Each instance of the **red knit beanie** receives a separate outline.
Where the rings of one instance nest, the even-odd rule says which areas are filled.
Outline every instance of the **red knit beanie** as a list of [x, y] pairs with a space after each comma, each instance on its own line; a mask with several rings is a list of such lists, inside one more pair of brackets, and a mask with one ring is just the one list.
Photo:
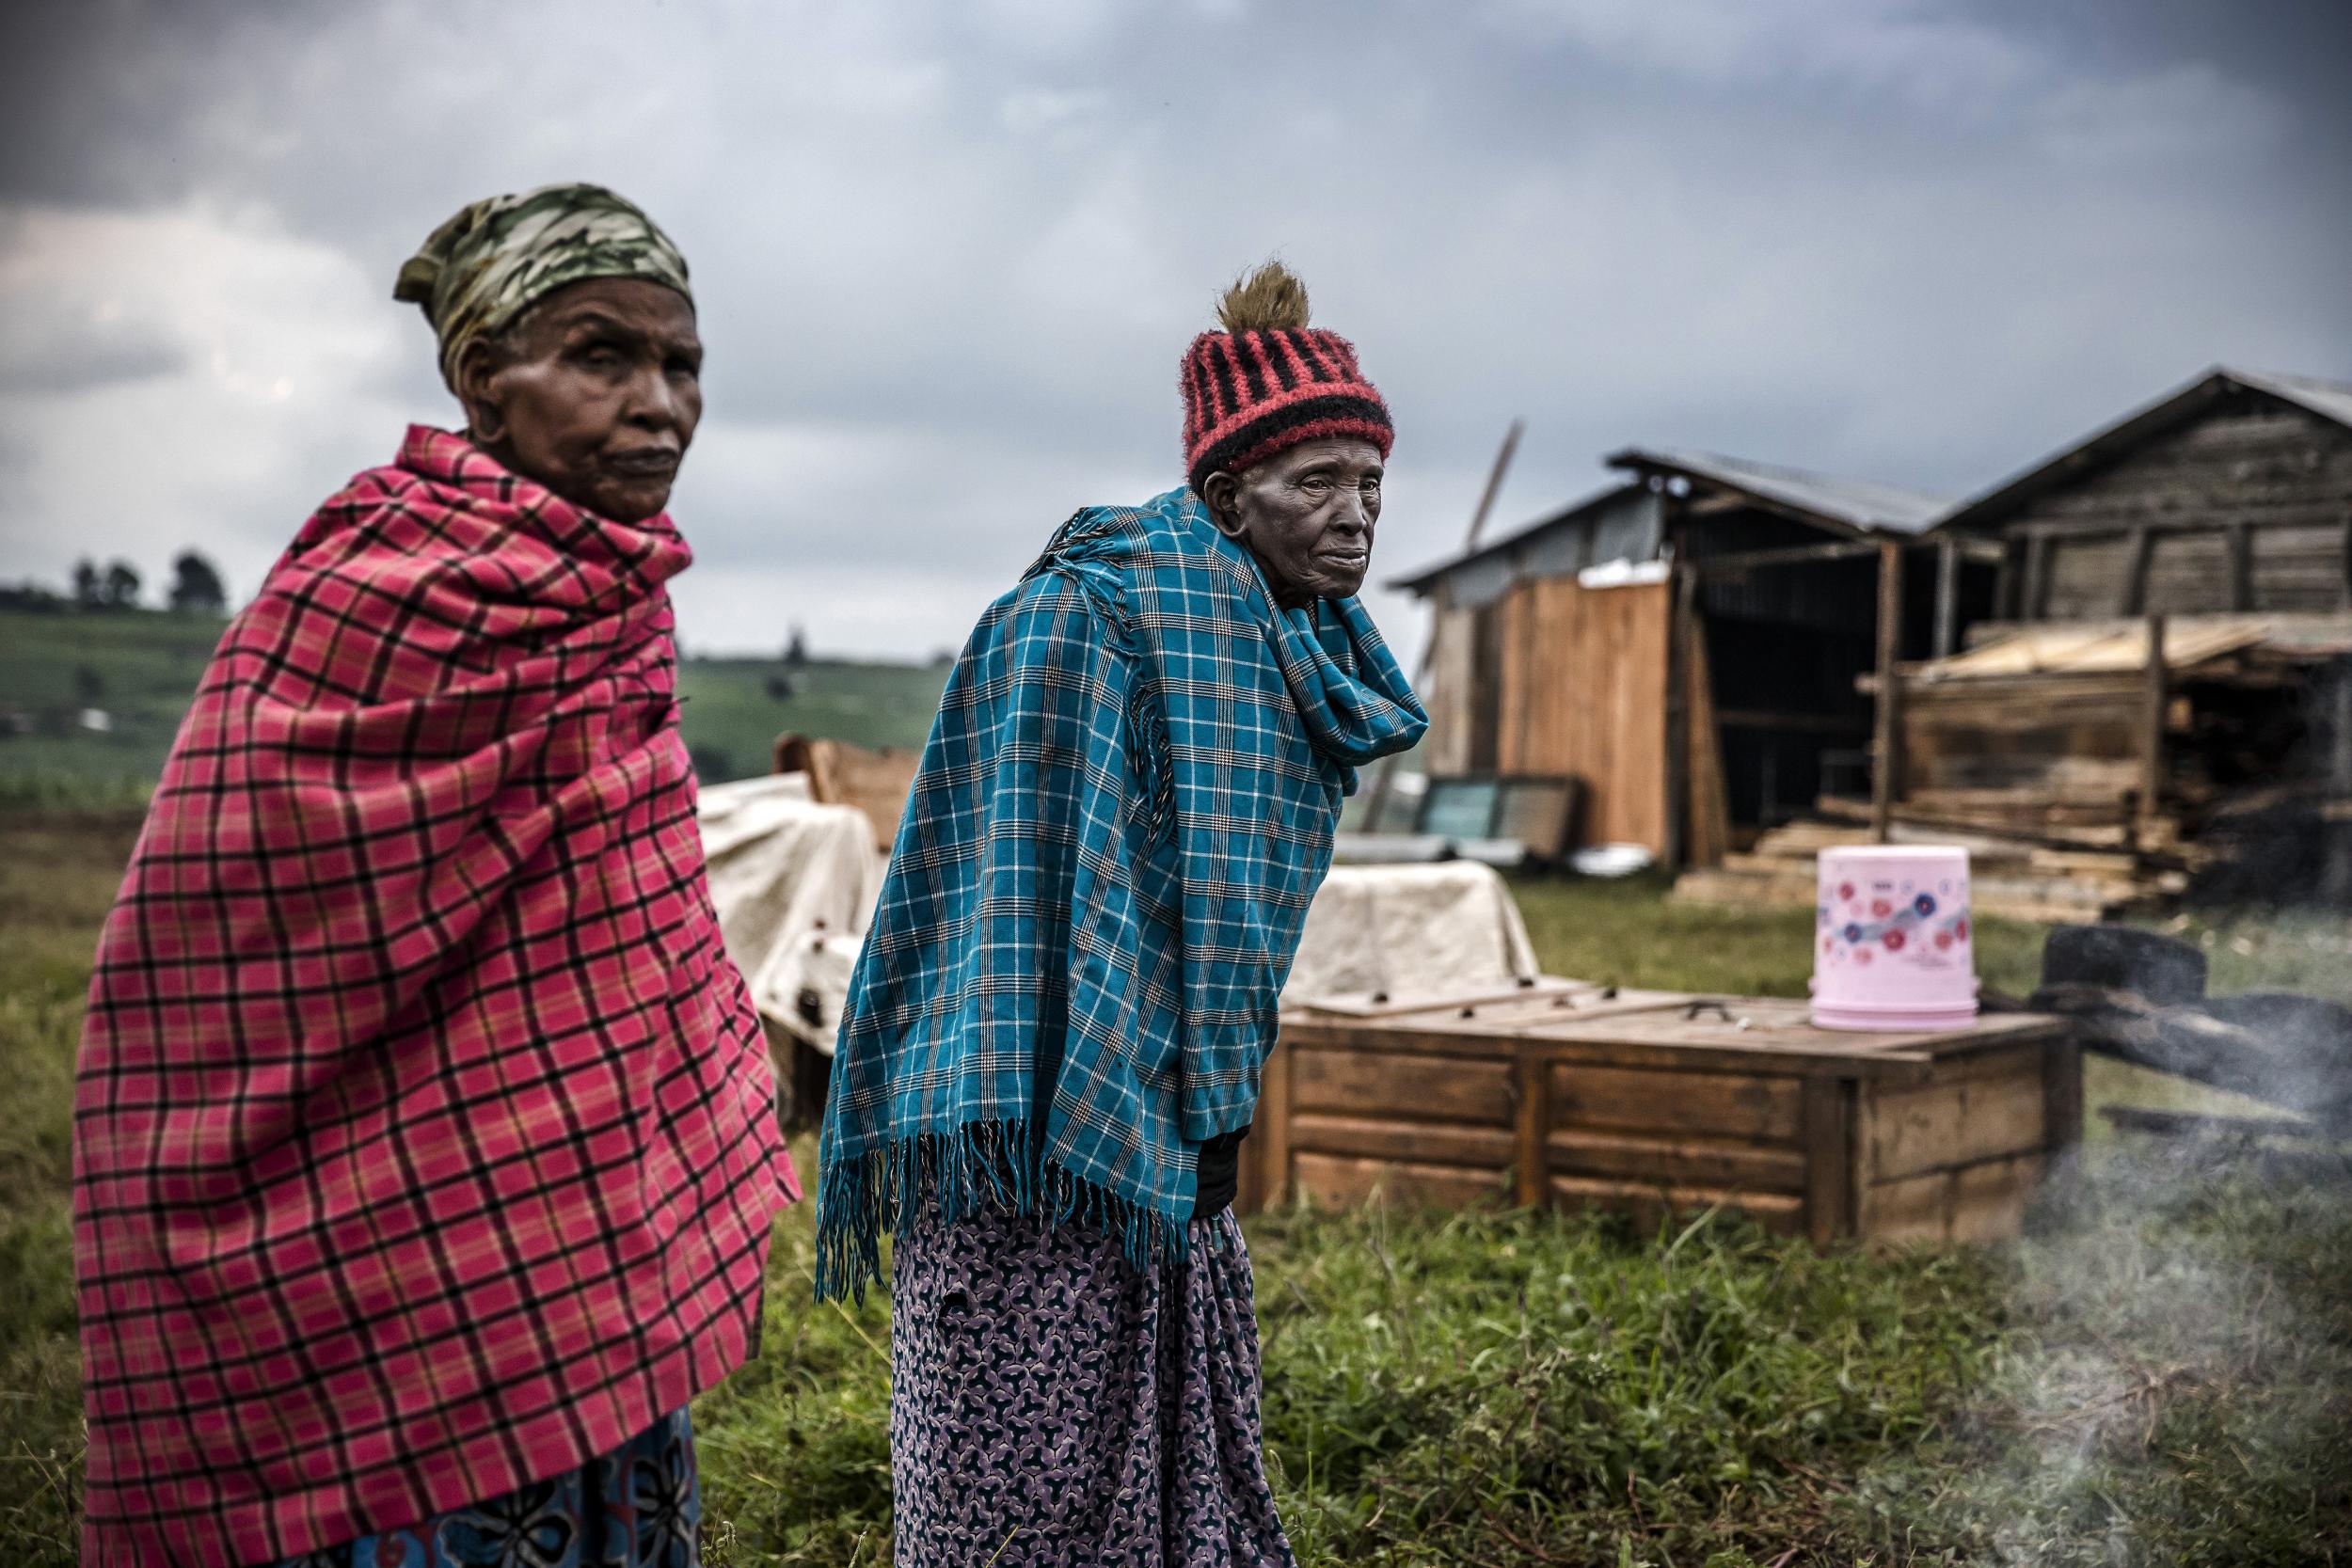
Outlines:
[[1236, 474], [1298, 443], [1331, 437], [1357, 437], [1373, 443], [1385, 460], [1392, 446], [1393, 427], [1385, 402], [1359, 367], [1354, 346], [1335, 333], [1309, 327], [1305, 285], [1278, 262], [1270, 262], [1229, 290], [1218, 307], [1223, 331], [1204, 332], [1194, 340], [1183, 360], [1182, 384], [1185, 413], [1184, 435], [1188, 481], [1197, 493], [1209, 474], [1221, 470]]

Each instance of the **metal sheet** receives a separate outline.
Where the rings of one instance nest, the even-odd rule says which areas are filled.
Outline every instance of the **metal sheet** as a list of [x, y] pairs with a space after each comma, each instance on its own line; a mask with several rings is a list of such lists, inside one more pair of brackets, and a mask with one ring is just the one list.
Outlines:
[[1885, 532], [1910, 535], [1924, 532], [1949, 509], [1949, 500], [1893, 486], [1698, 451], [1635, 447], [1622, 450], [1606, 459], [1611, 467], [1673, 474], [1705, 482], [1772, 505], [1865, 532]]

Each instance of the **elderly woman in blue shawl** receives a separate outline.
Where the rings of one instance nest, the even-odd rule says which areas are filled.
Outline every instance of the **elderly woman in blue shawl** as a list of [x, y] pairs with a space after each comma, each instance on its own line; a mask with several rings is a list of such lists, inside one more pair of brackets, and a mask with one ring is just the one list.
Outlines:
[[1282, 987], [1358, 766], [1413, 745], [1427, 721], [1360, 604], [1392, 433], [1388, 410], [1343, 338], [1309, 326], [1304, 286], [1272, 263], [1232, 290], [1182, 364], [1187, 483], [1138, 506], [1086, 508], [1063, 524], [1019, 583], [986, 612], [947, 683], [845, 1011], [820, 1157], [818, 1295], [862, 1294], [894, 1232], [892, 1441], [898, 1560], [929, 1565], [1290, 1564], [1260, 1453], [1260, 1368], [1248, 1259], [1230, 1205]]

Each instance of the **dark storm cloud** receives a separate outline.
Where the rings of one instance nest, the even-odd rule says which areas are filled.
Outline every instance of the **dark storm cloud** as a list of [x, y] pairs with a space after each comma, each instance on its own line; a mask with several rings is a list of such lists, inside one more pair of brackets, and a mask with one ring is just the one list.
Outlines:
[[[806, 619], [821, 641], [924, 651], [963, 628], [894, 624], [894, 605], [968, 618], [1077, 502], [1132, 497], [1177, 473], [1174, 361], [1224, 277], [1278, 251], [1309, 277], [1321, 321], [1357, 337], [1401, 428], [1383, 561], [1398, 568], [1450, 548], [1504, 423], [1525, 415], [1531, 432], [1498, 520], [1529, 515], [1594, 483], [1596, 454], [1633, 440], [1702, 446], [1956, 494], [2222, 357], [2328, 374], [2352, 371], [2352, 318], [2330, 236], [2352, 229], [2344, 94], [2311, 56], [2343, 34], [2317, 8], [2107, 0], [2062, 8], [1883, 0], [1532, 0], [1260, 6], [1022, 0], [862, 8], [704, 3], [524, 7], [100, 4], [16, 8], [0, 75], [0, 203], [176, 215], [252, 243], [250, 265], [288, 267], [312, 325], [226, 380], [292, 393], [222, 421], [319, 470], [217, 482], [260, 561], [295, 519], [269, 515], [387, 451], [393, 412], [446, 418], [422, 322], [383, 298], [401, 257], [462, 199], [557, 178], [599, 178], [644, 201], [691, 257], [707, 341], [711, 415], [677, 499], [702, 555], [680, 597], [707, 642], [766, 640], [768, 620]], [[213, 327], [186, 396], [215, 398], [215, 361], [302, 323], [263, 318]], [[321, 365], [298, 363], [310, 340], [355, 345]], [[882, 592], [917, 561], [919, 592]]]

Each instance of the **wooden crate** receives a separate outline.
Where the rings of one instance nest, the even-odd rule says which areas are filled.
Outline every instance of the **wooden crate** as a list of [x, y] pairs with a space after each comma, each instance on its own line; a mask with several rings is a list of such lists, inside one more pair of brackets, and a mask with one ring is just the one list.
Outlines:
[[1301, 1194], [1332, 1205], [1380, 1197], [1415, 1206], [1608, 1204], [1645, 1215], [1721, 1204], [1820, 1244], [1855, 1237], [1875, 1243], [1971, 1243], [2015, 1234], [2026, 1201], [2053, 1157], [2080, 1139], [2080, 1056], [2062, 1021], [2033, 1015], [1987, 1016], [1966, 1030], [1931, 1034], [1862, 1034], [1815, 1029], [1804, 1002], [1705, 998], [1554, 985], [1519, 993], [1338, 1012], [1293, 1009], [1269, 1057], [1239, 1200], [1244, 1212]]

